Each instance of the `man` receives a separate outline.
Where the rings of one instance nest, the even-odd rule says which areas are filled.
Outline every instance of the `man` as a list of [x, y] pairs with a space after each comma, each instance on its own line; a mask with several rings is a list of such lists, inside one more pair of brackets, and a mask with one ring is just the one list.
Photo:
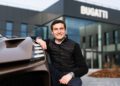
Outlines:
[[51, 40], [49, 39], [45, 41], [44, 41], [41, 39], [37, 38], [36, 41], [36, 42], [40, 44], [43, 49], [46, 49], [50, 56], [51, 61], [50, 70], [52, 78], [52, 86], [59, 86], [63, 85], [68, 86], [81, 86], [82, 84], [82, 82], [80, 78], [82, 76], [88, 72], [88, 68], [86, 64], [85, 60], [82, 55], [82, 54], [79, 46], [80, 45], [75, 42], [69, 39], [68, 38], [66, 34], [66, 25], [64, 21], [60, 20], [55, 20], [51, 25], [51, 31], [54, 38], [54, 39]]

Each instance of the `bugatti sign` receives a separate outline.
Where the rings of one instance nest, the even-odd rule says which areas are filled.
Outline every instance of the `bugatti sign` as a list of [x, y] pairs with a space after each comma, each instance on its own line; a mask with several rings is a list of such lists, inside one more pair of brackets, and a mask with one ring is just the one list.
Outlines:
[[97, 17], [97, 18], [108, 19], [108, 11], [106, 10], [96, 8], [85, 6], [81, 5], [83, 6], [80, 6], [80, 14], [88, 16]]

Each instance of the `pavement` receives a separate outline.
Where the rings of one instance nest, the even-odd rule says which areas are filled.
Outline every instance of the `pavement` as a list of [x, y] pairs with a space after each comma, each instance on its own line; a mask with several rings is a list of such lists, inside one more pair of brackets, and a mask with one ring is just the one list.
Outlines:
[[83, 82], [83, 85], [81, 86], [120, 86], [120, 78], [97, 78], [88, 76], [90, 73], [96, 71], [100, 69], [90, 69], [88, 73], [89, 74], [87, 74], [81, 78]]

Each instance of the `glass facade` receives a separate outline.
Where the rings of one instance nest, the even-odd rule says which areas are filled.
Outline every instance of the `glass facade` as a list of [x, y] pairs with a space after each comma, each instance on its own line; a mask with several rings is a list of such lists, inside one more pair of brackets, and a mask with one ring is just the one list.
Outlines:
[[90, 68], [104, 68], [107, 63], [109, 63], [111, 64], [110, 68], [113, 64], [119, 65], [120, 63], [120, 32], [120, 26], [117, 25], [104, 23], [95, 21], [82, 19], [67, 17], [64, 18], [67, 25], [67, 31], [69, 38], [75, 41], [80, 44], [80, 46], [83, 52], [83, 54], [85, 57]]
[[47, 34], [48, 36], [48, 27], [46, 26], [35, 26], [34, 32], [34, 36], [40, 37], [44, 39], [48, 38]]
[[70, 39], [71, 38], [72, 39], [78, 43], [80, 43], [80, 30], [79, 29], [80, 25], [78, 21], [80, 21], [73, 18], [66, 18], [65, 20], [67, 28], [67, 33]]

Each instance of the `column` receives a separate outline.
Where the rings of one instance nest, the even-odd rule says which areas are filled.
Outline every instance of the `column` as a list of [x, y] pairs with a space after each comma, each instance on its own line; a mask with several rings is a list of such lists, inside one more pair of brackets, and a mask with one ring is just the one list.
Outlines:
[[98, 24], [98, 60], [99, 68], [102, 68], [102, 31], [101, 24]]

